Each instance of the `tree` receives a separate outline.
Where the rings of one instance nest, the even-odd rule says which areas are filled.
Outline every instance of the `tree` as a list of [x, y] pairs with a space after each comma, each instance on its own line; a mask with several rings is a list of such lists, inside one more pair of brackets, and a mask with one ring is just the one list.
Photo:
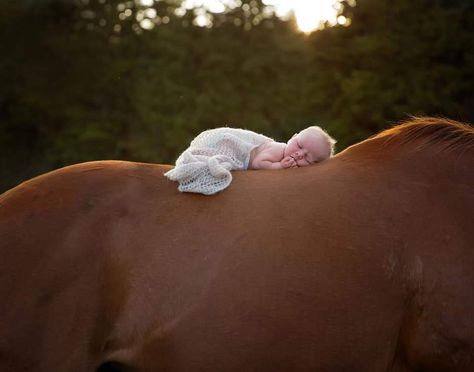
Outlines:
[[359, 0], [356, 8], [347, 8], [349, 16], [352, 20], [352, 26], [347, 28], [340, 27], [315, 33], [311, 38], [313, 53], [313, 87], [310, 94], [314, 99], [314, 111], [325, 112], [325, 119], [345, 146], [362, 139], [409, 114], [438, 115], [469, 121], [474, 119], [472, 108], [473, 93], [470, 87], [473, 81], [473, 12], [465, 12], [466, 2], [458, 1], [457, 5], [452, 2], [418, 0], [393, 2], [376, 0]]
[[0, 39], [3, 47], [0, 62], [0, 189], [6, 189], [26, 178], [61, 166], [88, 160], [113, 159], [171, 163], [195, 135], [205, 129], [226, 125], [244, 127], [284, 140], [298, 130], [311, 124], [322, 125], [339, 140], [338, 149], [363, 139], [410, 114], [442, 115], [468, 121], [474, 121], [472, 87], [474, 80], [473, 6], [470, 1], [386, 0], [359, 0], [356, 7], [345, 6], [344, 14], [353, 21], [350, 26], [331, 27], [308, 35], [298, 34], [292, 21], [286, 22], [269, 13], [260, 0], [242, 0], [242, 6], [212, 16], [208, 27], [195, 26], [195, 12], [181, 13], [179, 0], [158, 1], [146, 6], [134, 1], [104, 0], [44, 0], [40, 1], [18, 0], [0, 6]]

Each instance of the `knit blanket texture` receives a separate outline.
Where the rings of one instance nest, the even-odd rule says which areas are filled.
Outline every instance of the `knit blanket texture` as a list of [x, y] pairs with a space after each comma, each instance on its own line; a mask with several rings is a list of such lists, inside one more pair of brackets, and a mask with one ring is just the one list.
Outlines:
[[229, 186], [232, 180], [231, 170], [244, 170], [248, 168], [252, 150], [266, 142], [273, 141], [272, 139], [263, 135], [244, 129], [222, 127], [204, 131], [195, 138], [187, 149], [179, 156], [173, 169], [164, 174], [168, 179], [179, 182], [178, 190], [182, 192], [200, 193], [207, 195], [211, 195], [223, 190]]

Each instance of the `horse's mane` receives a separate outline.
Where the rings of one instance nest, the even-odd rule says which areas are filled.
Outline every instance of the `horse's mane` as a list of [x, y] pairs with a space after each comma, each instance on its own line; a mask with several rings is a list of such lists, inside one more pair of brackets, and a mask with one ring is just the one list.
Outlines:
[[444, 118], [426, 117], [413, 117], [406, 121], [382, 132], [371, 138], [376, 139], [383, 139], [386, 146], [402, 146], [410, 144], [415, 144], [417, 149], [430, 147], [434, 147], [440, 151], [465, 152], [474, 149], [474, 129], [471, 125]]

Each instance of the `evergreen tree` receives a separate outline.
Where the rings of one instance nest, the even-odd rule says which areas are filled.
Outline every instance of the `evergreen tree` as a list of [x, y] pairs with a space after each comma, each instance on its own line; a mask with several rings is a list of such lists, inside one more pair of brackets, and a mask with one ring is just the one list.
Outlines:
[[178, 0], [161, 0], [150, 6], [134, 1], [108, 0], [18, 0], [0, 5], [0, 40], [3, 46], [0, 61], [0, 190], [4, 190], [29, 177], [61, 166], [89, 160], [114, 159], [171, 163], [199, 131], [224, 125], [244, 127], [284, 140], [298, 130], [311, 124], [323, 125], [339, 140], [339, 150], [372, 134], [411, 114], [441, 115], [467, 121], [474, 121], [472, 88], [474, 80], [474, 15], [472, 2], [461, 0], [446, 1], [410, 0], [358, 0], [356, 7], [346, 5], [344, 13], [352, 22], [350, 26], [329, 27], [308, 36], [297, 32], [293, 21], [285, 22], [272, 15], [260, 0], [243, 0], [241, 6], [219, 14], [209, 14], [209, 27], [196, 27], [194, 10], [183, 14]]

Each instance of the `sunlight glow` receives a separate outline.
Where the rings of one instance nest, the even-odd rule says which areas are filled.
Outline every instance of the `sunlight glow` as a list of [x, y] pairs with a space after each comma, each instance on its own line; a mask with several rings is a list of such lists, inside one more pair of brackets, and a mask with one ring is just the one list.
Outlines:
[[206, 9], [212, 13], [220, 13], [224, 12], [226, 8], [224, 4], [225, 3], [229, 3], [228, 1], [214, 0], [184, 0], [182, 5], [180, 6], [190, 9], [198, 7], [201, 7]]
[[263, 0], [263, 4], [275, 7], [276, 13], [279, 17], [294, 16], [298, 27], [303, 32], [308, 33], [323, 27], [326, 22], [332, 26], [338, 24], [338, 17], [342, 9], [341, 0]]
[[155, 25], [150, 19], [146, 18], [147, 19], [143, 19], [140, 23], [140, 26], [144, 29], [149, 30], [153, 29]]
[[147, 6], [149, 7], [153, 5], [154, 1], [155, 0], [140, 0], [139, 3], [139, 4], [143, 6]]
[[[269, 14], [274, 14], [278, 17], [284, 19], [294, 19], [299, 30], [305, 33], [310, 33], [316, 30], [324, 28], [325, 25], [333, 26], [337, 25], [350, 26], [350, 20], [340, 14], [343, 9], [342, 0], [261, 0], [265, 6], [262, 15], [265, 19]], [[240, 6], [246, 11], [252, 11], [257, 10], [251, 3], [243, 5], [241, 0], [183, 0], [179, 7], [175, 9], [175, 14], [179, 16], [183, 16], [189, 11], [193, 11], [195, 14], [194, 24], [203, 27], [211, 27], [213, 22], [213, 18], [212, 14], [222, 13]], [[153, 13], [147, 9], [147, 13], [140, 14], [137, 19], [145, 29], [150, 29], [154, 26], [144, 19], [154, 19]], [[135, 0], [137, 4], [147, 7], [161, 0]], [[119, 4], [117, 8], [122, 12], [119, 18], [124, 19], [128, 17], [124, 4]], [[350, 6], [355, 6], [357, 0], [346, 0], [345, 2]]]

